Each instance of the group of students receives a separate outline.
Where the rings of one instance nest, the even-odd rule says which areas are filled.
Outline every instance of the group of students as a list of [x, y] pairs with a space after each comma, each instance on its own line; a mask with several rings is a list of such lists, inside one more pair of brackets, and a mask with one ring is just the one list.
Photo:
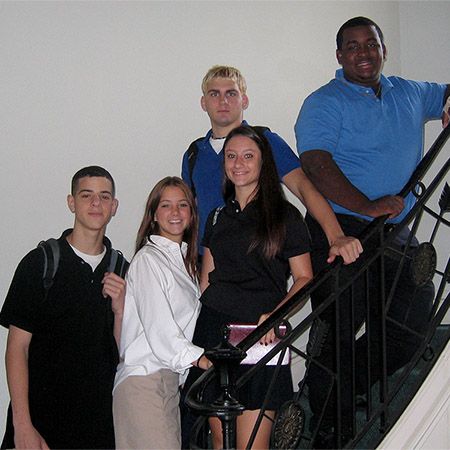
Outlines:
[[[8, 384], [11, 400], [2, 448], [182, 448], [179, 406], [180, 385], [188, 386], [212, 364], [203, 353], [219, 344], [224, 323], [247, 322], [260, 324], [313, 277], [313, 273], [340, 255], [346, 264], [354, 263], [363, 250], [358, 239], [344, 234], [355, 235], [374, 217], [388, 214], [394, 219], [413, 205], [395, 195], [421, 158], [423, 121], [439, 117], [450, 93], [448, 85], [414, 82], [381, 75], [386, 49], [380, 28], [370, 19], [359, 17], [346, 22], [338, 32], [337, 57], [343, 68], [332, 82], [307, 98], [295, 126], [301, 163], [283, 139], [266, 127], [251, 127], [242, 119], [249, 102], [243, 75], [230, 66], [213, 66], [203, 79], [201, 104], [211, 120], [211, 129], [206, 136], [193, 142], [183, 158], [182, 177], [162, 178], [150, 192], [126, 280], [107, 270], [112, 245], [105, 236], [106, 226], [118, 208], [113, 178], [105, 169], [92, 165], [75, 173], [67, 205], [75, 215], [74, 226], [57, 240], [62, 254], [52, 288], [46, 293], [42, 283], [43, 253], [34, 248], [19, 264], [0, 315], [0, 324], [9, 328], [6, 356]], [[239, 391], [239, 400], [246, 408], [237, 423], [237, 448], [245, 448], [266, 394], [273, 369], [269, 365]], [[283, 366], [252, 448], [268, 448], [272, 421], [278, 407], [293, 395], [290, 366]], [[307, 206], [312, 240], [300, 212], [286, 200], [280, 181]], [[397, 158], [398, 139], [406, 120], [414, 124], [417, 133], [400, 144], [402, 152]], [[214, 418], [209, 421], [215, 449], [222, 447], [220, 422]], [[386, 107], [398, 93], [416, 103], [400, 110]], [[311, 399], [321, 402], [319, 372], [310, 383]], [[388, 120], [391, 125], [389, 137], [379, 134]], [[372, 119], [364, 130], [361, 116], [367, 113]], [[396, 177], [389, 177], [386, 161], [391, 161]], [[273, 332], [267, 333], [262, 342], [273, 340]], [[326, 347], [325, 362], [332, 352], [332, 345]], [[311, 404], [314, 414], [321, 414], [317, 404]], [[320, 305], [320, 299], [313, 301], [313, 309]], [[448, 104], [443, 118], [448, 123]], [[293, 281], [288, 290], [288, 275]]]

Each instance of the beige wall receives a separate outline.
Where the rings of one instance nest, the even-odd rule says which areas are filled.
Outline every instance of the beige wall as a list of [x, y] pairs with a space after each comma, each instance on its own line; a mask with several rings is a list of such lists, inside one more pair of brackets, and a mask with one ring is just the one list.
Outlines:
[[[384, 72], [448, 82], [450, 46], [446, 18], [450, 17], [450, 2], [319, 1], [159, 2], [4, 2], [0, 3], [0, 112], [0, 149], [1, 243], [0, 298], [4, 298], [16, 265], [24, 254], [44, 238], [57, 235], [73, 221], [64, 203], [71, 175], [81, 167], [90, 164], [100, 164], [108, 168], [116, 179], [120, 204], [118, 214], [109, 227], [109, 234], [115, 245], [129, 257], [148, 191], [160, 178], [169, 174], [179, 174], [182, 154], [192, 140], [205, 132], [210, 124], [199, 105], [201, 77], [210, 66], [217, 63], [237, 65], [243, 72], [249, 84], [250, 107], [245, 116], [253, 123], [270, 126], [294, 146], [293, 126], [300, 106], [306, 95], [333, 77], [336, 68], [334, 39], [338, 27], [351, 16], [366, 15], [378, 22], [385, 32], [389, 56]], [[4, 375], [0, 372], [0, 434], [8, 397]], [[2, 329], [0, 333], [0, 353], [3, 353], [6, 334]]]

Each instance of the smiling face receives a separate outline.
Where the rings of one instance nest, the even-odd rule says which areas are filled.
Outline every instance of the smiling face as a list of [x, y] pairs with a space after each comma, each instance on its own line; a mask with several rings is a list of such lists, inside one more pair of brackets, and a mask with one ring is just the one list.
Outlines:
[[261, 151], [256, 143], [251, 139], [245, 136], [237, 135], [229, 140], [224, 150], [224, 170], [229, 180], [234, 184], [236, 189], [244, 189], [249, 193], [255, 192], [259, 182], [262, 164], [262, 158]]
[[100, 231], [105, 228], [111, 218], [115, 215], [118, 205], [118, 201], [114, 198], [112, 185], [111, 181], [104, 177], [86, 176], [78, 180], [75, 194], [67, 196], [68, 207], [75, 215], [75, 223], [74, 228], [81, 228], [85, 230], [96, 231]]
[[182, 189], [176, 186], [168, 186], [163, 189], [159, 203], [154, 215], [154, 219], [158, 224], [159, 234], [164, 237], [178, 243], [182, 242], [185, 231], [191, 224], [192, 214], [188, 200]]
[[235, 128], [241, 124], [243, 117], [243, 111], [248, 107], [248, 99], [246, 95], [242, 94], [236, 82], [231, 79], [218, 77], [212, 79], [208, 82], [206, 91], [201, 100], [202, 109], [207, 112], [213, 128], [226, 128], [230, 127]]
[[386, 56], [386, 48], [382, 43], [375, 27], [376, 26], [356, 26], [344, 30], [343, 35], [342, 48], [336, 51], [337, 59], [343, 68], [345, 78], [349, 81], [367, 87], [376, 88], [380, 81], [381, 74]]

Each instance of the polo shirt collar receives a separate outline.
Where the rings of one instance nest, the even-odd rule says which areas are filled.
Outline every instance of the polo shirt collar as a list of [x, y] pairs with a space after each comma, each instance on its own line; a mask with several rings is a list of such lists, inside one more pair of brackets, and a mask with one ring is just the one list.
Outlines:
[[238, 201], [234, 198], [227, 201], [227, 211], [234, 215], [238, 215], [244, 218], [254, 219], [258, 217], [258, 212], [256, 207], [256, 203], [253, 200], [242, 210]]
[[[85, 261], [75, 253], [67, 240], [67, 236], [74, 230], [71, 228], [65, 230], [62, 234], [58, 240], [58, 242], [60, 245], [61, 256], [61, 260], [70, 261], [74, 262], [77, 261]], [[109, 264], [112, 245], [110, 240], [105, 236], [103, 238], [103, 243], [106, 249], [106, 252], [101, 261], [93, 272], [99, 274], [103, 274], [105, 270], [107, 270]], [[90, 268], [90, 265], [85, 266], [88, 267]]]
[[[372, 94], [374, 95], [373, 89], [359, 85], [355, 83], [350, 82], [344, 77], [344, 73], [342, 68], [336, 71], [335, 77], [337, 81], [341, 82], [358, 93], [363, 95]], [[386, 93], [394, 87], [390, 80], [382, 74], [380, 79], [382, 88], [382, 95]]]

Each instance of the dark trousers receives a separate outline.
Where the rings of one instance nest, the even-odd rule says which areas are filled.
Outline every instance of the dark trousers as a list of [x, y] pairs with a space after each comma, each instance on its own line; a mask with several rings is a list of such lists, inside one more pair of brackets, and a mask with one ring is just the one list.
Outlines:
[[[371, 265], [366, 278], [364, 274], [353, 283], [352, 288], [344, 291], [339, 298], [339, 319], [337, 324], [339, 340], [341, 385], [340, 394], [341, 429], [343, 435], [353, 435], [352, 425], [353, 421], [352, 405], [354, 394], [367, 392], [368, 381], [368, 343], [370, 347], [370, 379], [371, 385], [380, 379], [382, 368], [381, 339], [382, 333], [381, 310], [380, 267], [378, 261]], [[404, 265], [391, 302], [387, 307], [386, 334], [386, 347], [387, 375], [391, 374], [409, 362], [421, 341], [420, 337], [410, 332], [405, 327], [424, 334], [428, 323], [434, 295], [434, 288], [432, 281], [421, 287], [416, 287], [409, 276], [409, 262]], [[316, 426], [321, 413], [325, 409], [323, 419], [320, 426], [321, 430], [331, 430], [336, 427], [336, 390], [329, 373], [318, 364], [310, 362], [307, 374], [310, 404], [313, 414], [312, 426]], [[311, 330], [308, 348], [315, 360], [331, 371], [336, 371], [336, 358], [335, 307], [331, 305], [321, 315]], [[311, 255], [315, 274], [327, 265], [326, 261], [329, 247], [326, 237], [317, 222], [307, 215], [306, 220], [311, 234], [313, 245]], [[340, 275], [340, 284], [354, 275], [364, 262], [372, 255], [379, 239], [376, 235], [371, 241], [365, 244], [363, 254], [357, 262], [342, 268]], [[399, 265], [399, 257], [384, 257], [384, 271], [386, 300], [393, 285]], [[352, 216], [338, 215], [338, 219], [346, 235], [359, 236], [368, 224]], [[334, 291], [334, 281], [325, 282], [311, 297], [313, 311]], [[356, 333], [364, 322], [367, 330], [356, 342], [354, 356], [355, 374], [355, 390], [352, 383], [352, 343]], [[353, 296], [353, 326], [352, 328], [351, 300]], [[326, 399], [331, 388], [331, 395]], [[391, 318], [400, 324], [393, 323]]]

